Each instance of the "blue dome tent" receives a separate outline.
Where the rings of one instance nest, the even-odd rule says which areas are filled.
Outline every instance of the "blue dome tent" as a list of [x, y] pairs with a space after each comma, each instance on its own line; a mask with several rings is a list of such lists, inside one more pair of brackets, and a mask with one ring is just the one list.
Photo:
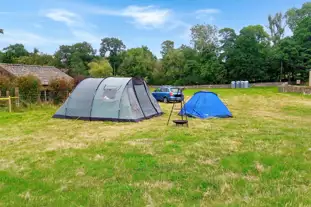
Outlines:
[[191, 117], [195, 117], [203, 119], [218, 117], [219, 118], [223, 118], [232, 117], [231, 113], [225, 105], [215, 93], [206, 91], [202, 91], [195, 93], [191, 99], [186, 103], [179, 113], [179, 115], [186, 115]]

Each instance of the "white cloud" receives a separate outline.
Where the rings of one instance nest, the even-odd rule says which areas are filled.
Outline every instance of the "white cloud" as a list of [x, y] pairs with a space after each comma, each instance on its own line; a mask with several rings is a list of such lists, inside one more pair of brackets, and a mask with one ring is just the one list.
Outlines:
[[72, 26], [79, 25], [82, 23], [82, 18], [77, 14], [67, 10], [63, 9], [52, 9], [47, 11], [45, 11], [47, 12], [43, 15], [55, 21], [62, 22], [68, 25], [68, 26]]
[[96, 14], [110, 15], [115, 16], [119, 16], [128, 17], [132, 19], [132, 23], [145, 28], [158, 28], [162, 26], [170, 20], [171, 14], [171, 10], [167, 9], [161, 9], [157, 7], [153, 6], [148, 6], [144, 7], [136, 6], [132, 5], [120, 10], [104, 9], [92, 9], [92, 12]]
[[152, 6], [144, 7], [132, 6], [128, 6], [122, 13], [122, 15], [126, 16], [131, 17], [134, 19], [134, 23], [137, 23], [145, 27], [152, 26], [150, 27], [155, 27], [155, 28], [160, 26], [167, 22], [170, 15], [170, 10], [166, 9], [158, 9]]

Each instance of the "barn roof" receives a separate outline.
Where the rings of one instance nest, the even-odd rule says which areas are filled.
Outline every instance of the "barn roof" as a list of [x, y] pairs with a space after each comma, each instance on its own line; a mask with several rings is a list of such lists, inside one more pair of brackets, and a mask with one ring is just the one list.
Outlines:
[[12, 75], [18, 77], [28, 75], [33, 75], [37, 77], [38, 77], [41, 82], [42, 85], [49, 85], [49, 81], [56, 78], [64, 78], [68, 80], [72, 80], [73, 78], [68, 75], [57, 68], [52, 66], [42, 66], [34, 65], [14, 64], [8, 64], [0, 63], [0, 68], [4, 69], [5, 70]]

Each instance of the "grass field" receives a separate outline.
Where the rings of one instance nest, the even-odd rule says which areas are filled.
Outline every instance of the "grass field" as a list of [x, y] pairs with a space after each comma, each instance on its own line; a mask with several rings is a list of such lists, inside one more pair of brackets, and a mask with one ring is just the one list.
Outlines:
[[[257, 88], [240, 90], [221, 89], [215, 90], [228, 106], [234, 116], [230, 119], [214, 119], [208, 120], [190, 119], [190, 128], [177, 128], [166, 124], [171, 105], [160, 104], [165, 113], [164, 116], [137, 123], [92, 122], [50, 119], [57, 107], [39, 107], [25, 112], [15, 113], [0, 112], [0, 206], [151, 206], [311, 206], [311, 97], [278, 93], [276, 88]], [[190, 96], [196, 90], [185, 90], [186, 95]]]

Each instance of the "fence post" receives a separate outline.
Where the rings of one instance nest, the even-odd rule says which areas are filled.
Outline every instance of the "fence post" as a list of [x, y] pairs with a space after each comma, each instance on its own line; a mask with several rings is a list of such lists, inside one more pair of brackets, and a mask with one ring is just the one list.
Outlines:
[[10, 91], [6, 91], [6, 97], [9, 97], [10, 95]]
[[10, 114], [12, 112], [11, 99], [10, 95], [8, 98], [9, 110]]

